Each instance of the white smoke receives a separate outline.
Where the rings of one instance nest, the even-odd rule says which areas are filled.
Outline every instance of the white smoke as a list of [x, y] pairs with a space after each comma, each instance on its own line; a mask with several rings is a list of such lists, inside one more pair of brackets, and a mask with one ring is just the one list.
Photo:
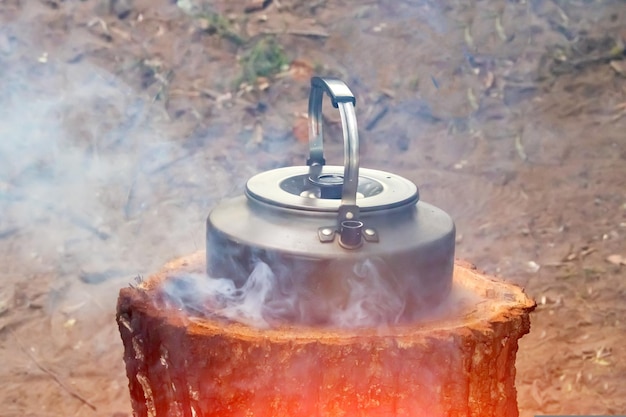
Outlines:
[[[225, 319], [258, 328], [270, 328], [284, 326], [319, 326], [348, 329], [363, 328], [382, 328], [407, 323], [403, 316], [406, 306], [405, 293], [397, 289], [389, 278], [381, 274], [376, 262], [368, 259], [355, 264], [353, 274], [348, 276], [340, 283], [342, 295], [324, 297], [312, 291], [310, 287], [281, 276], [280, 280], [266, 263], [258, 261], [245, 283], [238, 287], [233, 280], [225, 278], [212, 278], [202, 274], [173, 274], [164, 280], [159, 290], [164, 294], [168, 307], [183, 310], [191, 320], [200, 319]], [[423, 322], [447, 317], [479, 301], [475, 293], [454, 286], [450, 294], [441, 304], [414, 318], [415, 322]]]
[[[204, 248], [204, 231], [197, 225], [203, 225], [211, 206], [243, 184], [258, 168], [243, 159], [238, 165], [213, 159], [211, 150], [187, 146], [186, 140], [168, 136], [164, 109], [128, 86], [117, 77], [84, 61], [72, 65], [49, 57], [33, 71], [19, 59], [3, 61], [6, 71], [0, 72], [0, 152], [0, 231], [14, 231], [18, 244], [7, 249], [15, 259], [28, 262], [30, 268], [55, 272], [60, 282], [80, 279], [91, 285], [109, 280], [125, 283], [138, 273], [148, 273], [158, 268], [165, 260]], [[346, 299], [322, 299], [299, 288], [292, 271], [273, 270], [259, 261], [244, 286], [238, 288], [229, 278], [186, 277], [167, 288], [173, 300], [178, 299], [193, 312], [200, 313], [212, 308], [219, 315], [259, 327], [275, 326], [284, 323], [309, 323], [319, 319], [331, 326], [358, 327], [396, 323], [404, 310], [404, 300], [388, 285], [372, 262], [366, 261], [356, 266], [341, 285], [349, 287]]]
[[186, 309], [191, 315], [202, 315], [213, 314], [256, 327], [268, 327], [268, 312], [275, 310], [280, 312], [285, 305], [289, 304], [289, 300], [272, 300], [272, 292], [277, 280], [268, 265], [259, 261], [246, 282], [241, 288], [237, 288], [233, 280], [225, 278], [212, 278], [199, 274], [192, 274], [173, 277], [165, 281], [162, 289], [168, 297], [168, 301], [172, 303], [177, 307]]
[[12, 233], [19, 243], [10, 245], [6, 238], [0, 243], [10, 256], [30, 263], [31, 270], [52, 270], [62, 276], [82, 276], [94, 282], [111, 276], [127, 280], [134, 275], [155, 270], [166, 260], [204, 247], [204, 235], [198, 226], [203, 224], [212, 204], [240, 187], [256, 168], [251, 166], [234, 179], [228, 162], [215, 161], [205, 150], [191, 147], [186, 139], [169, 137], [162, 107], [130, 88], [118, 78], [88, 63], [68, 64], [50, 59], [35, 72], [20, 61], [1, 61], [4, 66], [0, 74], [0, 188], [0, 233]]

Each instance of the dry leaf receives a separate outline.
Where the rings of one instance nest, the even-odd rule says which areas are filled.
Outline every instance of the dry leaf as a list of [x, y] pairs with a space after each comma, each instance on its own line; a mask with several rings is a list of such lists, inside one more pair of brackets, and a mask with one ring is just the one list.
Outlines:
[[477, 99], [472, 88], [468, 88], [467, 92], [467, 96], [470, 104], [473, 109], [476, 110], [479, 108], [478, 100]]
[[611, 364], [612, 363], [604, 359], [600, 358], [594, 358], [593, 362], [599, 365], [604, 366], [610, 366]]
[[563, 258], [563, 261], [566, 262], [570, 262], [578, 258], [578, 254], [574, 252], [571, 252]]
[[257, 121], [254, 126], [252, 138], [252, 143], [256, 145], [262, 144], [264, 136], [262, 123], [259, 121]]
[[289, 73], [294, 80], [301, 81], [308, 81], [314, 74], [314, 70], [312, 65], [306, 61], [297, 59], [292, 61], [289, 69]]
[[597, 249], [589, 247], [583, 247], [582, 249], [581, 247], [580, 257], [583, 258], [597, 251]]
[[626, 76], [626, 62], [622, 60], [614, 60], [610, 62], [610, 64], [611, 68], [617, 73], [622, 76]]
[[626, 265], [626, 258], [621, 255], [617, 254], [609, 255], [606, 259], [606, 261], [614, 265]]
[[493, 86], [495, 78], [494, 74], [490, 71], [487, 71], [487, 72], [484, 78], [483, 83], [486, 89], [490, 89]]
[[517, 134], [515, 138], [515, 147], [517, 152], [519, 156], [523, 161], [527, 161], [528, 157], [523, 146], [521, 134]]
[[294, 136], [299, 142], [304, 143], [308, 143], [309, 139], [308, 134], [308, 130], [309, 126], [308, 117], [300, 115], [296, 117], [292, 128], [292, 132]]
[[[533, 261], [529, 261], [528, 263], [527, 261], [527, 270], [532, 273], [535, 273], [539, 271], [541, 267], [540, 266], [540, 265]], [[545, 304], [544, 302], [543, 304]]]
[[259, 91], [263, 91], [267, 90], [270, 86], [269, 79], [266, 77], [258, 77], [256, 80], [256, 85]]

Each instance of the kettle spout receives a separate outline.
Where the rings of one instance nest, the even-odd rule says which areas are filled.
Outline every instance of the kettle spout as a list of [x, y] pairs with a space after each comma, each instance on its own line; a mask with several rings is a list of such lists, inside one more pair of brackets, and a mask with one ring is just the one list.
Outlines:
[[342, 246], [348, 249], [352, 249], [360, 247], [362, 243], [362, 232], [364, 224], [363, 222], [356, 220], [343, 220], [340, 225], [340, 239], [339, 241]]

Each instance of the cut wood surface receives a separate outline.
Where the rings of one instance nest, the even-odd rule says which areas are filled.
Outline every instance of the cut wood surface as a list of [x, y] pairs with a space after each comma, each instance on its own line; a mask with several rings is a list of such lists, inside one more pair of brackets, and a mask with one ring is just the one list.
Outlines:
[[187, 273], [201, 273], [204, 268], [204, 252], [168, 263], [162, 271], [134, 287], [121, 289], [118, 303], [117, 318], [125, 350], [125, 360], [133, 409], [136, 417], [194, 416], [329, 417], [431, 416], [518, 416], [515, 385], [515, 361], [519, 338], [530, 330], [529, 314], [536, 305], [519, 287], [481, 274], [468, 264], [457, 262], [454, 275], [454, 289], [450, 296], [454, 309], [447, 306], [422, 323], [381, 328], [351, 329], [333, 329], [296, 326], [261, 329], [223, 320], [190, 317], [186, 312], [167, 306], [159, 289], [164, 280]]

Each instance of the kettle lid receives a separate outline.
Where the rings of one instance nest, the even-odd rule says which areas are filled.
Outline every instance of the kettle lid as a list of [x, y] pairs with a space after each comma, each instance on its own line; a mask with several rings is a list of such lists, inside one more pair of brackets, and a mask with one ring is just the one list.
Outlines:
[[[246, 185], [246, 195], [250, 198], [278, 207], [308, 211], [331, 212], [337, 212], [342, 204], [342, 200], [332, 195], [328, 197], [324, 195], [323, 189], [310, 181], [310, 169], [306, 166], [296, 166], [276, 169], [260, 173], [249, 179]], [[419, 198], [418, 188], [414, 183], [398, 175], [383, 171], [361, 168], [359, 174], [356, 195], [356, 202], [361, 212], [368, 212], [388, 209], [415, 204]], [[344, 167], [336, 166], [323, 166], [319, 177], [342, 184]]]

